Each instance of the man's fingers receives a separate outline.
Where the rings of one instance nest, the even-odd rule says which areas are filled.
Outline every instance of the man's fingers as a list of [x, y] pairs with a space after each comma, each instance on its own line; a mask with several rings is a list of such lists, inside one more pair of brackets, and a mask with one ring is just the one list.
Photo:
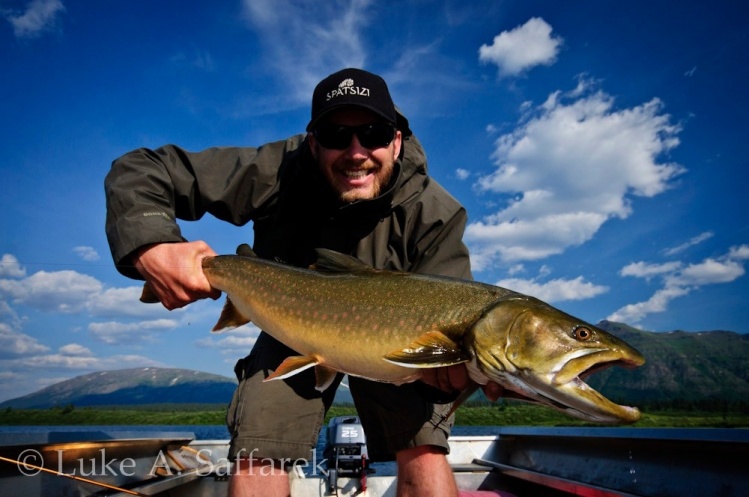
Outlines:
[[165, 308], [171, 310], [183, 307], [192, 302], [205, 298], [218, 299], [221, 294], [220, 290], [213, 288], [210, 284], [202, 270], [202, 261], [207, 257], [216, 255], [212, 248], [203, 241], [190, 242], [163, 243], [146, 246], [138, 250], [134, 257], [134, 264], [138, 270], [144, 277]]
[[447, 368], [449, 377], [449, 382], [450, 386], [453, 390], [460, 391], [464, 390], [468, 387], [469, 381], [467, 370], [464, 364], [459, 365], [451, 366]]
[[494, 382], [490, 382], [485, 385], [481, 386], [483, 391], [488, 400], [494, 402], [502, 396], [504, 389], [502, 386]]
[[422, 374], [421, 381], [446, 392], [463, 391], [467, 386], [469, 381], [467, 371], [463, 364], [422, 370]]

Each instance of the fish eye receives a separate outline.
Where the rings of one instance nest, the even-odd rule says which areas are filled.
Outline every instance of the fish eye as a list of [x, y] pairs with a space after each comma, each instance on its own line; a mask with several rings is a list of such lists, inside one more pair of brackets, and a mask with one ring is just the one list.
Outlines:
[[583, 341], [587, 341], [591, 339], [594, 333], [588, 328], [584, 326], [576, 326], [573, 330], [573, 337], [578, 340]]

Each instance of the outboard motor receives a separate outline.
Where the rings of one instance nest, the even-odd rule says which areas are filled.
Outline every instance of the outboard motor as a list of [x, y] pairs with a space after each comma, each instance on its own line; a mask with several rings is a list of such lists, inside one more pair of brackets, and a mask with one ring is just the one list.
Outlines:
[[328, 426], [326, 443], [323, 454], [327, 461], [329, 487], [331, 492], [337, 492], [337, 480], [339, 476], [354, 478], [359, 477], [361, 482], [361, 491], [366, 490], [366, 477], [369, 464], [365, 434], [359, 418], [355, 416], [339, 416], [331, 419]]

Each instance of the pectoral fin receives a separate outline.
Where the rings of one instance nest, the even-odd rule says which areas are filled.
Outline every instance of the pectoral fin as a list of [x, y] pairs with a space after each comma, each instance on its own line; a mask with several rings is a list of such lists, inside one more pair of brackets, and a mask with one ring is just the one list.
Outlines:
[[227, 298], [218, 321], [212, 330], [212, 332], [217, 332], [229, 328], [235, 328], [241, 326], [250, 322], [251, 320], [242, 315], [227, 295]]
[[394, 351], [384, 356], [384, 360], [400, 366], [412, 368], [428, 368], [455, 365], [469, 361], [470, 357], [457, 343], [439, 331], [430, 331], [420, 336], [406, 348]]
[[322, 359], [315, 356], [293, 356], [285, 359], [264, 381], [268, 381], [288, 378], [308, 369], [314, 367], [316, 379], [316, 390], [321, 392], [327, 389], [334, 381], [338, 372], [322, 364]]
[[319, 358], [312, 356], [292, 356], [287, 358], [277, 367], [275, 371], [268, 376], [264, 381], [267, 381], [279, 379], [284, 379], [299, 373], [311, 367], [315, 366], [321, 362]]

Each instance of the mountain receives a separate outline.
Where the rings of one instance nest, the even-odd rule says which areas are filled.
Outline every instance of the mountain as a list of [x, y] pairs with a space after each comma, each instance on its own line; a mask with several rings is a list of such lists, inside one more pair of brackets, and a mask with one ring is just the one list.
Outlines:
[[136, 405], [174, 403], [228, 403], [236, 387], [236, 381], [228, 377], [191, 370], [147, 367], [90, 373], [54, 384], [29, 395], [6, 401], [0, 404], [0, 408], [44, 408], [72, 404], [76, 406], [119, 405]]
[[[697, 402], [721, 405], [728, 403], [747, 403], [749, 398], [749, 335], [726, 331], [688, 332], [683, 331], [657, 332], [644, 331], [620, 323], [601, 321], [599, 327], [621, 338], [641, 352], [647, 361], [644, 366], [632, 370], [614, 367], [596, 373], [586, 380], [591, 386], [616, 402], [632, 405], [659, 403]], [[139, 368], [92, 373], [60, 382], [29, 395], [0, 403], [0, 408], [46, 408], [54, 406], [137, 405], [173, 403], [228, 403], [236, 387], [236, 380], [227, 377], [184, 369]], [[342, 384], [336, 396], [336, 403], [352, 403], [349, 388]]]
[[610, 368], [590, 377], [589, 384], [614, 400], [633, 403], [652, 402], [703, 402], [710, 401], [746, 403], [749, 398], [749, 335], [726, 331], [687, 332], [682, 330], [655, 333], [641, 330], [619, 323], [601, 321], [598, 326], [622, 339], [640, 351], [645, 356], [647, 363], [643, 366], [630, 371], [620, 368]]

